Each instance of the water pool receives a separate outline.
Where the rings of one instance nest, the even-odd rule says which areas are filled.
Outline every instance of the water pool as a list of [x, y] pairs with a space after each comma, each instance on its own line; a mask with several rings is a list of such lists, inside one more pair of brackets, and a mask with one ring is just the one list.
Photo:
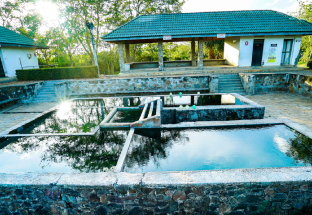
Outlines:
[[200, 106], [204, 106], [225, 105], [245, 105], [247, 104], [243, 102], [236, 98], [235, 96], [229, 94], [227, 95], [184, 95], [180, 96], [176, 95], [170, 96], [166, 96], [152, 97], [151, 100], [162, 99], [165, 108], [166, 107], [179, 107], [180, 105], [184, 106], [187, 105], [191, 106], [193, 105]]
[[93, 106], [89, 108], [81, 107], [72, 108], [68, 106], [63, 105], [57, 110], [50, 112], [30, 123], [26, 126], [21, 131], [12, 133], [29, 134], [36, 134], [59, 133], [81, 133], [92, 132], [96, 126], [100, 124], [106, 115], [108, 115], [112, 108], [103, 107], [99, 107]]
[[128, 132], [127, 130], [116, 130], [112, 131], [99, 131], [92, 136], [42, 136], [2, 138], [2, 142], [0, 142], [0, 168], [2, 173], [17, 172], [103, 172], [105, 168], [110, 168], [116, 165], [121, 151], [127, 136]]
[[305, 136], [291, 129], [284, 125], [275, 125], [273, 126], [250, 127], [219, 129], [177, 129], [167, 130], [153, 129], [147, 130], [137, 129], [134, 135], [123, 166], [123, 171], [133, 173], [140, 173], [162, 171], [181, 171], [204, 170], [229, 169], [256, 168], [286, 167], [310, 165], [312, 162], [312, 140]]

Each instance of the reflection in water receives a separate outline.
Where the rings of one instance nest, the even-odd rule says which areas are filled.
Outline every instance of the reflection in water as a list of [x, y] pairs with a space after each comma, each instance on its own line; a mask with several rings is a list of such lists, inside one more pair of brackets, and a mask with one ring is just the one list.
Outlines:
[[140, 105], [143, 101], [144, 97], [113, 97], [105, 98], [105, 97], [102, 99], [80, 99], [74, 100], [70, 102], [72, 108], [81, 107], [89, 108], [92, 107], [101, 107], [105, 106], [114, 107], [136, 107]]
[[119, 130], [113, 131], [99, 131], [93, 136], [47, 136], [29, 137], [9, 138], [0, 144], [0, 166], [1, 172], [76, 172], [101, 172], [105, 168], [110, 168], [116, 165], [122, 148], [129, 131]]
[[[202, 170], [225, 169], [257, 168], [280, 167], [302, 166], [311, 164], [311, 139], [307, 140], [304, 136], [297, 137], [297, 133], [283, 125], [276, 125], [274, 126], [252, 127], [246, 128], [246, 127], [226, 129], [196, 129], [174, 130], [160, 130], [153, 132], [149, 128], [149, 133], [134, 136], [123, 167], [125, 172], [135, 173], [161, 171], [183, 171]], [[290, 151], [285, 154], [285, 141], [291, 141]]]
[[286, 154], [294, 159], [297, 163], [301, 163], [302, 162], [307, 165], [312, 165], [312, 140], [309, 138], [297, 132], [296, 131], [294, 137], [289, 139], [288, 142], [290, 146], [287, 151]]
[[[21, 133], [26, 134], [49, 133], [72, 133], [91, 132], [95, 127], [99, 125], [106, 115], [110, 112], [111, 108], [92, 106], [94, 107], [86, 108], [80, 107], [76, 105], [75, 108], [70, 108], [70, 105], [66, 104], [66, 106], [62, 105], [60, 109], [56, 111], [47, 114], [42, 118], [36, 121], [20, 132]], [[94, 104], [102, 102], [95, 102], [94, 100]]]
[[128, 151], [124, 167], [126, 172], [128, 172], [127, 170], [144, 166], [148, 165], [151, 160], [155, 166], [159, 168], [160, 164], [159, 161], [167, 158], [168, 154], [168, 150], [172, 147], [173, 142], [178, 142], [181, 144], [183, 144], [189, 140], [187, 136], [183, 136], [179, 130], [172, 130], [164, 132], [159, 129], [136, 129], [133, 137], [132, 142]]

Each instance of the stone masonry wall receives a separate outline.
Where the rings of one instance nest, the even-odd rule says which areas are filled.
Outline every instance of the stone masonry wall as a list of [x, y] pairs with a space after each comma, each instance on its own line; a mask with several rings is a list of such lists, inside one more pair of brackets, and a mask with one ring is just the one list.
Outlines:
[[[111, 79], [95, 80], [84, 80], [70, 81], [55, 85], [56, 94], [59, 98], [63, 98], [66, 96], [96, 95], [103, 94], [130, 93], [153, 92], [184, 91], [204, 90], [212, 92], [217, 92], [217, 77], [203, 76], [181, 76], [177, 77], [160, 77], [138, 78]], [[213, 84], [209, 85], [209, 84], [213, 79]]]
[[37, 82], [39, 83], [35, 83], [24, 85], [16, 85], [0, 87], [0, 101], [4, 101], [10, 99], [22, 99], [20, 100], [24, 103], [28, 103], [31, 102], [34, 97], [37, 93], [40, 88], [42, 87], [43, 83], [44, 82]]
[[310, 76], [302, 75], [298, 75], [290, 74], [289, 78], [290, 88], [289, 90], [291, 93], [296, 92], [305, 96], [312, 97], [312, 77]]
[[0, 214], [4, 215], [15, 214], [60, 214], [64, 215], [71, 214], [132, 214], [217, 214], [285, 214], [289, 215], [296, 214], [312, 214], [312, 182], [302, 182], [246, 183], [211, 184], [189, 185], [169, 185], [149, 186], [145, 185], [103, 186], [92, 186], [56, 185], [52, 184], [48, 185], [8, 185], [10, 186], [1, 185], [0, 192]]
[[161, 115], [163, 124], [173, 124], [183, 122], [208, 121], [224, 121], [233, 120], [256, 119], [263, 119], [264, 115], [265, 107], [239, 108], [219, 108], [213, 109], [201, 109], [191, 110], [193, 109], [187, 110], [171, 109], [167, 108], [163, 109]]
[[241, 79], [246, 93], [250, 95], [261, 93], [264, 93], [274, 91], [288, 91], [289, 87], [289, 74], [240, 74]]
[[312, 96], [312, 76], [302, 75], [289, 73], [291, 74], [259, 74], [255, 73], [251, 74], [242, 74], [241, 72], [240, 76], [246, 93], [250, 95], [260, 93], [264, 93], [272, 91], [285, 91], [293, 93], [298, 93], [310, 97]]

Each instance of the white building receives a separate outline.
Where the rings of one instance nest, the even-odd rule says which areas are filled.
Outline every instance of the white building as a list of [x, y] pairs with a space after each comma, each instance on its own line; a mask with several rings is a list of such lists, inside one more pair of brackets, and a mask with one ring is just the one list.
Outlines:
[[[299, 60], [299, 56], [301, 43], [301, 37], [307, 35], [312, 35], [312, 24], [304, 20], [299, 20], [296, 18], [280, 12], [269, 10], [253, 10], [249, 11], [230, 11], [214, 12], [192, 13], [180, 13], [148, 15], [142, 15], [132, 20], [102, 37], [103, 41], [118, 44], [121, 73], [139, 69], [149, 69], [154, 68], [161, 71], [175, 67], [197, 67], [196, 69], [202, 70], [210, 66], [221, 66], [225, 64], [236, 67], [244, 67], [291, 66], [295, 66]], [[168, 42], [186, 42], [191, 41], [191, 60], [185, 61], [163, 61], [163, 43]], [[129, 48], [129, 44], [139, 44], [158, 43], [158, 48], [159, 62], [131, 62]], [[206, 41], [224, 40], [224, 59], [204, 59], [204, 53], [203, 51]], [[198, 56], [196, 56], [196, 42], [198, 47]], [[126, 56], [124, 59], [124, 50], [125, 49]]]
[[33, 40], [29, 38], [12, 31], [0, 26], [0, 77], [12, 77], [16, 76], [16, 70], [23, 69], [28, 69], [39, 68], [37, 56], [36, 49], [41, 48], [47, 48], [45, 47], [40, 47], [36, 46]]
[[241, 67], [260, 66], [288, 66], [295, 66], [299, 60], [299, 56], [301, 43], [301, 35], [296, 35], [292, 36], [273, 36], [251, 37], [229, 37], [225, 39], [224, 48], [224, 55], [226, 60], [228, 64], [235, 66]]

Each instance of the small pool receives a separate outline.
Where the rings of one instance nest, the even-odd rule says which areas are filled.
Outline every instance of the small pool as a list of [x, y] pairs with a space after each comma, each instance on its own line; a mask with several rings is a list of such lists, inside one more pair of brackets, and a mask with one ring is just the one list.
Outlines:
[[121, 110], [116, 112], [112, 118], [109, 123], [132, 123], [139, 120], [142, 113], [142, 110], [138, 109], [138, 110], [129, 109], [131, 110]]
[[180, 105], [184, 106], [188, 105], [190, 106], [194, 105], [199, 106], [204, 106], [225, 105], [245, 105], [247, 104], [241, 101], [233, 95], [228, 94], [226, 95], [184, 95], [180, 96], [176, 95], [168, 96], [152, 97], [153, 100], [161, 98], [165, 107], [179, 107]]
[[112, 131], [98, 131], [94, 136], [44, 136], [22, 137], [13, 137], [0, 141], [0, 168], [2, 173], [19, 172], [102, 172], [116, 165], [121, 151], [128, 134], [128, 130], [116, 130]]
[[312, 140], [305, 136], [291, 129], [284, 125], [275, 125], [273, 126], [251, 127], [212, 129], [208, 128], [202, 129], [173, 129], [169, 130], [151, 129], [137, 129], [134, 135], [123, 166], [123, 171], [133, 173], [140, 173], [162, 171], [183, 171], [206, 170], [231, 169], [258, 168], [281, 167], [287, 167], [311, 165], [312, 148]]

